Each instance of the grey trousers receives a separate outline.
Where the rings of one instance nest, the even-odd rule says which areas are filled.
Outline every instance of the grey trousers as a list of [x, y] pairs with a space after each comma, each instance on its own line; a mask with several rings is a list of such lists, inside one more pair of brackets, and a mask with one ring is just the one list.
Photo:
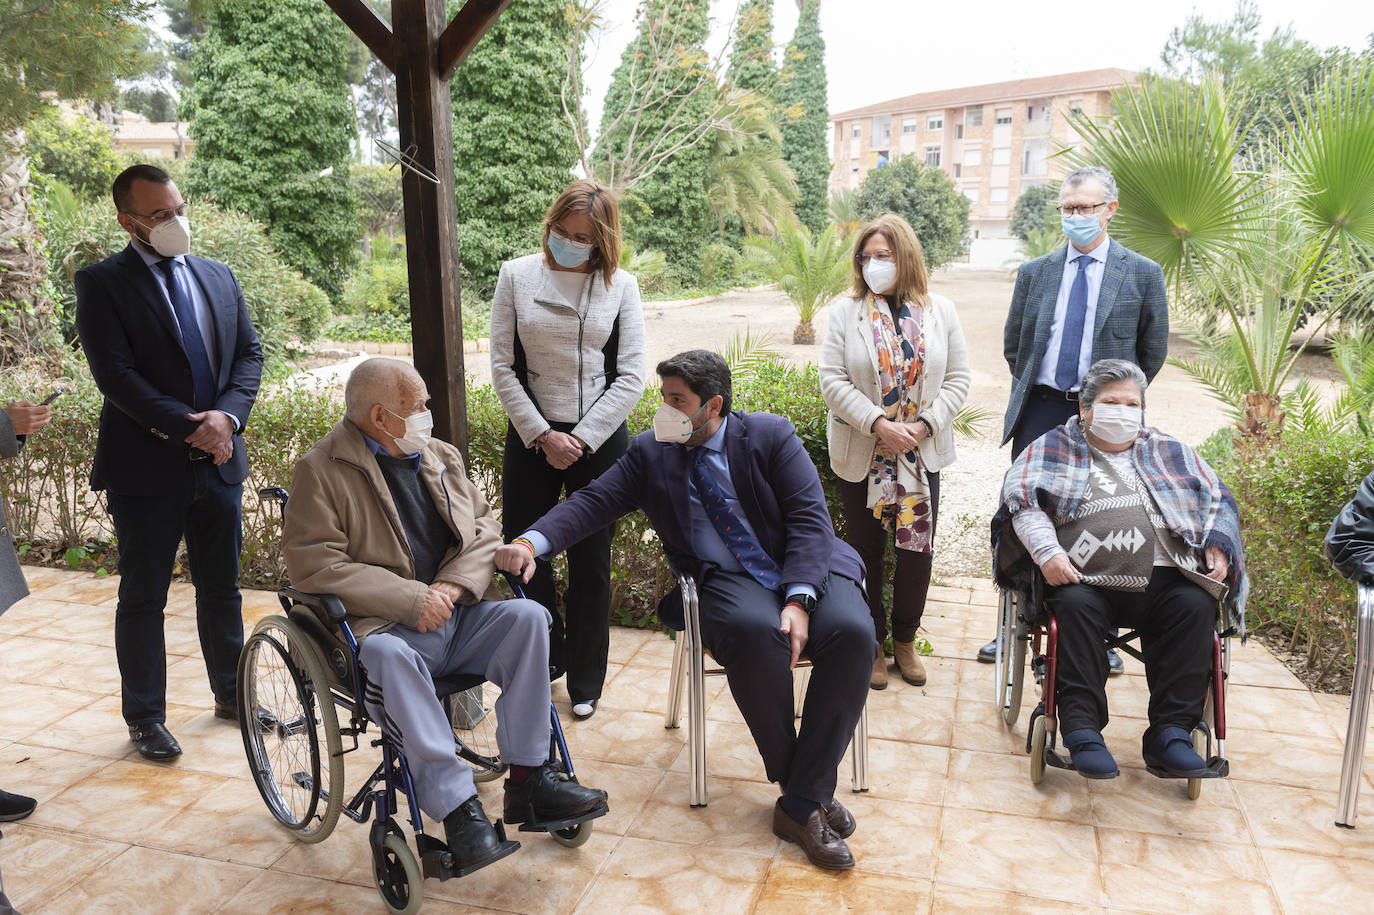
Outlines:
[[533, 600], [518, 599], [457, 606], [445, 625], [426, 634], [403, 624], [365, 638], [359, 651], [367, 676], [365, 703], [369, 714], [401, 748], [408, 762], [420, 807], [431, 819], [440, 820], [476, 793], [470, 767], [456, 756], [453, 729], [435, 693], [431, 678], [476, 673], [502, 689], [496, 704], [497, 740], [503, 762], [534, 767], [547, 760], [550, 736], [549, 717], [548, 641], [549, 613]]

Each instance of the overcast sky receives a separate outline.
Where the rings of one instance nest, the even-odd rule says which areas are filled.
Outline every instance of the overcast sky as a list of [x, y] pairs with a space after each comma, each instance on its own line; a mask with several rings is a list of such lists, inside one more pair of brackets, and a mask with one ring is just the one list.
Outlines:
[[[1159, 66], [1159, 54], [1172, 28], [1181, 24], [1196, 10], [1210, 21], [1232, 18], [1235, 0], [1158, 0], [1104, 4], [1030, 3], [1023, 0], [981, 0], [934, 3], [911, 0], [822, 0], [821, 23], [825, 40], [830, 112], [836, 112], [914, 93], [1035, 76], [1109, 67], [1136, 69]], [[1321, 47], [1364, 47], [1374, 29], [1374, 4], [1364, 0], [1258, 0], [1265, 37], [1277, 26], [1293, 26], [1297, 36]], [[634, 34], [633, 14], [638, 0], [604, 0], [609, 26], [591, 52], [587, 101], [593, 125], [599, 123], [601, 99], [623, 49]], [[775, 0], [775, 43], [786, 44], [796, 27], [796, 0]], [[711, 5], [717, 43], [737, 10], [738, 0], [714, 0]], [[1084, 25], [1070, 26], [1065, 23], [1082, 18]]]

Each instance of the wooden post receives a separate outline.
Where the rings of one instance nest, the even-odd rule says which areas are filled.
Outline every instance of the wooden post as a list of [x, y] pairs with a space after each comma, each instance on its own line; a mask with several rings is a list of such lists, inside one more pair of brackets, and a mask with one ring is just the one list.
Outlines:
[[438, 185], [407, 169], [402, 178], [414, 362], [430, 393], [436, 436], [457, 446], [466, 458], [468, 443], [452, 138], [452, 109], [448, 83], [438, 71], [438, 41], [448, 21], [443, 0], [392, 0], [394, 67], [397, 83], [399, 145], [403, 151], [413, 145], [415, 160], [438, 176]]

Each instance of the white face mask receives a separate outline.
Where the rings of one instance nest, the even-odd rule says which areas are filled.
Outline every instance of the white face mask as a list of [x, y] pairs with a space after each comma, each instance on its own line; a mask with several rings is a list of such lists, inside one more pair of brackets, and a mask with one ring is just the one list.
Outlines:
[[1092, 414], [1089, 429], [1096, 437], [1109, 444], [1118, 445], [1129, 443], [1135, 440], [1142, 424], [1142, 408], [1110, 403], [1101, 403], [1091, 406]]
[[897, 265], [892, 261], [882, 261], [871, 257], [863, 267], [863, 276], [871, 292], [878, 296], [888, 293], [894, 285], [897, 272]]
[[654, 438], [660, 442], [681, 444], [687, 442], [696, 430], [693, 425], [694, 418], [705, 409], [706, 403], [695, 413], [689, 416], [664, 402], [658, 408], [653, 421]]
[[139, 225], [148, 230], [148, 244], [158, 253], [164, 257], [175, 257], [189, 254], [191, 238], [188, 218], [183, 215], [177, 215], [149, 229], [143, 223], [133, 220]]
[[405, 434], [399, 437], [394, 437], [395, 446], [406, 454], [413, 454], [422, 451], [432, 438], [433, 419], [431, 411], [427, 410], [405, 417], [401, 417], [392, 411], [386, 411], [405, 423]]

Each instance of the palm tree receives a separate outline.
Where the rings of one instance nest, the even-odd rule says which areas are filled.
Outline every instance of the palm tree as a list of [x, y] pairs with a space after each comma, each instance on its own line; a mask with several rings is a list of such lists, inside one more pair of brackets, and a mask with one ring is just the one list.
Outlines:
[[[1198, 359], [1170, 360], [1203, 382], [1231, 411], [1245, 437], [1266, 439], [1280, 434], [1287, 411], [1301, 405], [1302, 394], [1289, 385], [1296, 360], [1319, 329], [1368, 295], [1366, 275], [1374, 248], [1374, 63], [1360, 60], [1332, 73], [1313, 93], [1282, 141], [1248, 160], [1271, 163], [1262, 170], [1237, 165], [1252, 125], [1240, 122], [1231, 95], [1214, 76], [1197, 86], [1155, 78], [1116, 93], [1117, 124], [1083, 123], [1089, 143], [1073, 158], [1110, 167], [1118, 183], [1123, 204], [1112, 233], [1132, 248], [1160, 263], [1172, 287], [1174, 303], [1190, 318], [1186, 332], [1203, 350]], [[1306, 340], [1295, 333], [1313, 311], [1319, 315]]]
[[857, 231], [862, 222], [858, 208], [858, 192], [850, 187], [831, 192], [828, 209], [830, 220], [842, 235], [848, 236]]
[[781, 152], [781, 133], [763, 100], [752, 92], [732, 90], [736, 100], [730, 105], [733, 112], [728, 128], [718, 130], [711, 152], [707, 199], [723, 235], [727, 216], [735, 215], [747, 232], [773, 233], [782, 219], [790, 217], [797, 194], [796, 179]]
[[850, 247], [848, 238], [839, 234], [832, 224], [816, 237], [800, 223], [782, 223], [776, 236], [748, 238], [744, 241], [746, 265], [775, 283], [798, 310], [799, 321], [793, 333], [793, 344], [814, 344], [816, 338], [811, 322], [819, 309], [846, 288], [850, 281]]

